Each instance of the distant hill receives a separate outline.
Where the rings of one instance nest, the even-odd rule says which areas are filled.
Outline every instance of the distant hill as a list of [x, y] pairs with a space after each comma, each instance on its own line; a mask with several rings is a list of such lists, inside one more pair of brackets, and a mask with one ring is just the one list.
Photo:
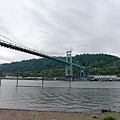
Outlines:
[[[37, 59], [25, 60], [18, 62], [14, 62], [7, 64], [1, 64], [0, 67], [1, 72], [2, 70], [3, 76], [8, 75], [13, 75], [13, 76], [17, 74], [18, 71], [19, 75], [24, 77], [31, 76], [42, 76], [44, 70], [44, 75], [49, 77], [58, 76], [64, 76], [65, 72], [65, 65], [62, 63], [55, 61], [44, 58], [40, 59]], [[87, 69], [90, 68], [91, 68], [90, 73], [93, 75], [115, 75], [120, 76], [120, 58], [119, 58], [115, 56], [104, 54], [83, 54], [81, 55], [77, 55], [74, 57], [73, 58], [73, 63], [75, 63], [82, 66], [85, 66], [86, 70], [85, 71], [87, 75]], [[74, 74], [74, 76], [79, 76], [80, 70], [79, 68], [73, 68]], [[60, 59], [64, 59], [66, 58], [62, 58]]]

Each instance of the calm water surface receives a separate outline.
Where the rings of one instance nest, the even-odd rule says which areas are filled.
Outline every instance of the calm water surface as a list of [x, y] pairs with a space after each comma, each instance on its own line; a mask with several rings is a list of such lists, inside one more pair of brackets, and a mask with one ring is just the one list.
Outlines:
[[19, 87], [16, 87], [16, 81], [14, 80], [2, 80], [2, 86], [0, 86], [0, 108], [11, 109], [22, 109], [29, 110], [50, 111], [56, 111], [77, 112], [88, 112], [86, 113], [93, 112], [101, 112], [101, 109], [105, 109], [106, 108], [118, 111], [120, 110], [120, 82], [91, 82], [75, 81], [71, 83], [72, 88], [70, 90], [69, 86], [69, 82], [67, 81], [46, 81], [45, 80], [44, 85], [43, 89], [41, 86], [42, 82], [41, 81], [37, 81], [31, 80], [32, 81], [24, 80], [19, 81]]

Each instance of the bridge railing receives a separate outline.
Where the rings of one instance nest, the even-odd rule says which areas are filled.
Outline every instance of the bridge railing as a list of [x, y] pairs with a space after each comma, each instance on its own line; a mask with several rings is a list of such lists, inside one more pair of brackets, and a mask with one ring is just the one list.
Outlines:
[[[9, 42], [2, 39], [0, 39], [0, 42], [4, 43], [15, 46], [21, 48], [31, 51], [36, 52], [42, 54], [41, 52], [34, 49], [32, 49], [28, 47], [22, 45]], [[50, 56], [46, 54], [45, 54], [43, 55]]]
[[46, 57], [46, 58], [61, 62], [65, 64], [70, 64], [70, 63], [65, 61], [65, 60], [54, 57], [48, 56], [50, 55], [43, 54], [40, 52], [36, 50], [23, 46], [22, 46], [18, 44], [19, 45], [11, 43], [2, 39], [0, 39], [0, 45], [8, 48], [16, 50], [27, 53], [41, 57]]

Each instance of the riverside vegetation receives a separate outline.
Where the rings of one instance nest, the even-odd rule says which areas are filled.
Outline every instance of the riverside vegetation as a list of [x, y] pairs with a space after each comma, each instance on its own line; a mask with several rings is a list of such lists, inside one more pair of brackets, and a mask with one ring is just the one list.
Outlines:
[[117, 120], [116, 117], [115, 117], [111, 115], [106, 115], [103, 120]]
[[[2, 64], [0, 65], [0, 69], [2, 76], [10, 75], [11, 76], [16, 76], [18, 70], [19, 74], [19, 76], [26, 77], [30, 76], [33, 77], [39, 77], [43, 75], [44, 72], [44, 76], [49, 77], [53, 77], [64, 76], [65, 72], [65, 64], [55, 61], [47, 59], [48, 58], [40, 58], [42, 59], [38, 59], [24, 60], [19, 62], [15, 62]], [[75, 63], [81, 66], [83, 66], [86, 68], [85, 70], [86, 75], [87, 73], [88, 68], [91, 68], [90, 73], [91, 71], [91, 75], [118, 75], [116, 76], [120, 77], [120, 58], [115, 56], [104, 54], [83, 54], [81, 55], [77, 55], [73, 57], [73, 63]], [[80, 72], [80, 69], [78, 68], [73, 68], [74, 74], [74, 76], [79, 76]], [[65, 57], [59, 57], [60, 59], [64, 59], [65, 61]]]

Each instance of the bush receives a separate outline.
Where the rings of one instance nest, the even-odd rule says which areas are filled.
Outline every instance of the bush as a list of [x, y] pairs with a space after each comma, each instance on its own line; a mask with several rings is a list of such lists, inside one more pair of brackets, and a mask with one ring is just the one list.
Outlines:
[[117, 120], [115, 117], [110, 115], [106, 115], [103, 120]]

